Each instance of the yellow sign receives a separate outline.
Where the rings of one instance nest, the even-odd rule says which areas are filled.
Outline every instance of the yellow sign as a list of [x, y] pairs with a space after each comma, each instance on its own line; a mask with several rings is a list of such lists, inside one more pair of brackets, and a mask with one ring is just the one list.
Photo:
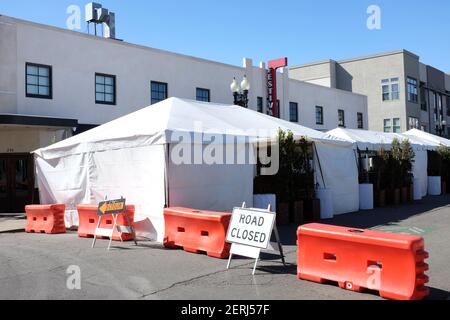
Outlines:
[[119, 199], [121, 200], [116, 200], [106, 201], [99, 203], [98, 212], [98, 216], [116, 214], [124, 213], [126, 210], [126, 203], [125, 199]]

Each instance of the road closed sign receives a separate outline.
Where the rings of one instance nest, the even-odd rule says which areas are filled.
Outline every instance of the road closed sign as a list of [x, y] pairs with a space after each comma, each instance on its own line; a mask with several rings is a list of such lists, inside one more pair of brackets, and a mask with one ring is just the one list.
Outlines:
[[237, 244], [263, 249], [267, 249], [270, 241], [275, 220], [275, 214], [267, 211], [254, 209], [238, 208], [234, 208], [227, 234], [227, 242]]

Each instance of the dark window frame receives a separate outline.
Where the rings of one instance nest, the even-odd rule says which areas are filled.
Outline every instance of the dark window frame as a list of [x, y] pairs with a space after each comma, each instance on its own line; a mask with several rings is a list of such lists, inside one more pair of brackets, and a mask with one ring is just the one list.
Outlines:
[[[197, 87], [196, 90], [196, 101], [203, 102], [211, 102], [211, 90], [209, 89]], [[199, 100], [199, 91], [203, 92], [207, 92], [207, 95], [208, 99], [206, 100]]]
[[[344, 127], [345, 129], [345, 110], [341, 109], [338, 109], [338, 126], [340, 127]], [[341, 113], [342, 115], [342, 120], [341, 117]]]
[[257, 112], [262, 113], [263, 113], [264, 104], [264, 100], [263, 97], [257, 97]]
[[364, 129], [364, 114], [360, 112], [358, 112], [357, 115], [357, 125], [358, 129]]
[[[150, 86], [150, 99], [151, 105], [158, 103], [165, 100], [169, 97], [168, 88], [168, 83], [164, 82], [156, 81], [151, 81]], [[155, 84], [159, 86], [162, 85], [165, 87], [165, 98], [163, 99], [159, 99], [153, 98], [153, 92], [156, 90], [153, 90], [153, 84]], [[159, 93], [160, 93], [160, 91], [156, 91]]]
[[[116, 75], [107, 74], [101, 73], [95, 73], [95, 79], [94, 77], [95, 83], [94, 93], [95, 97], [95, 102], [96, 104], [109, 105], [116, 105], [117, 103], [117, 82]], [[110, 86], [103, 83], [97, 83], [97, 76], [104, 77], [104, 78], [108, 77], [113, 79], [113, 92], [112, 97], [113, 95], [113, 100], [112, 102], [106, 101], [97, 100], [97, 93], [104, 94], [110, 94], [105, 92], [107, 91], [101, 92], [97, 91], [97, 85]]]
[[[316, 125], [324, 125], [324, 119], [323, 106], [316, 106], [315, 111]], [[320, 119], [318, 122], [318, 111], [321, 111], [319, 112], [320, 114]]]
[[419, 101], [419, 83], [417, 79], [409, 76], [407, 78], [407, 98], [408, 102], [413, 103], [418, 103]]
[[[26, 62], [25, 65], [25, 96], [28, 98], [32, 98], [49, 99], [49, 100], [53, 99], [53, 78], [52, 67], [51, 65], [47, 65], [28, 62]], [[38, 78], [38, 84], [34, 86], [37, 86], [39, 89], [39, 75], [28, 74], [28, 69], [29, 65], [31, 67], [44, 68], [48, 68], [49, 72], [48, 78], [49, 80], [49, 85], [48, 87], [49, 91], [49, 95], [34, 94], [28, 93], [28, 75], [33, 76], [37, 76]], [[43, 86], [41, 87], [45, 87], [47, 86]]]
[[[299, 122], [299, 114], [298, 103], [296, 102], [289, 102], [289, 116], [290, 122], [297, 123]], [[292, 111], [294, 107], [295, 109], [295, 118], [293, 118], [293, 114]]]

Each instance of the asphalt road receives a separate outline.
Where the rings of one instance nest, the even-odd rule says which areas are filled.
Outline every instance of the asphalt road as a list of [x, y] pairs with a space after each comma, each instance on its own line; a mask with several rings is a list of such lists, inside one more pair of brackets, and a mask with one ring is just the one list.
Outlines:
[[[280, 229], [287, 257], [288, 266], [284, 267], [276, 256], [265, 255], [260, 263], [255, 276], [251, 276], [253, 261], [248, 259], [233, 259], [232, 269], [226, 270], [226, 261], [177, 250], [167, 250], [152, 242], [141, 242], [137, 248], [131, 243], [117, 244], [110, 252], [106, 251], [107, 241], [99, 241], [96, 248], [91, 249], [91, 239], [79, 239], [75, 233], [51, 236], [38, 234], [12, 233], [0, 234], [0, 299], [210, 299], [280, 299], [284, 300], [297, 299], [348, 299], [364, 300], [381, 299], [374, 293], [355, 293], [343, 290], [334, 285], [322, 285], [296, 279], [296, 268], [295, 225]], [[431, 293], [429, 299], [449, 299], [450, 281], [450, 196], [423, 199], [415, 204], [394, 208], [377, 209], [373, 211], [340, 216], [325, 223], [360, 228], [373, 228], [392, 232], [418, 234], [425, 238], [426, 250], [430, 252], [429, 270]], [[67, 284], [70, 275], [66, 272], [70, 266], [78, 266], [81, 273], [81, 289], [69, 290]]]

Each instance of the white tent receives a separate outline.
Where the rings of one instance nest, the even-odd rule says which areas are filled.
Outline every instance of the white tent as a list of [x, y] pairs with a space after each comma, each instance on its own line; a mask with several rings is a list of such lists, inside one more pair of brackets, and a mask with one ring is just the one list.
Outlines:
[[428, 182], [427, 168], [428, 164], [427, 150], [434, 150], [440, 145], [432, 141], [426, 140], [417, 136], [394, 133], [387, 133], [362, 130], [338, 128], [328, 132], [327, 138], [333, 138], [333, 137], [355, 143], [362, 152], [367, 149], [373, 151], [383, 148], [386, 150], [390, 150], [393, 139], [398, 139], [400, 142], [404, 140], [409, 140], [414, 151], [415, 155], [413, 166], [413, 176], [418, 179], [421, 187], [422, 196], [426, 196], [427, 192]]
[[[182, 206], [206, 210], [229, 211], [245, 202], [250, 206], [253, 202], [253, 180], [255, 172], [253, 148], [257, 141], [276, 139], [278, 129], [291, 130], [297, 138], [304, 136], [315, 144], [322, 175], [318, 182], [333, 191], [334, 208], [336, 213], [358, 211], [358, 183], [357, 168], [353, 158], [353, 145], [343, 140], [328, 140], [323, 133], [237, 106], [223, 105], [171, 98], [50, 146], [35, 151], [37, 178], [42, 203], [64, 203], [68, 205], [76, 205], [82, 203], [97, 203], [107, 197], [111, 199], [124, 196], [127, 202], [136, 206], [136, 227], [139, 235], [162, 242], [164, 233], [163, 209], [165, 205]], [[226, 153], [226, 164], [221, 164], [218, 154]], [[236, 159], [248, 159], [240, 164], [236, 164]], [[233, 158], [228, 162], [230, 153]]]
[[428, 144], [437, 146], [442, 145], [449, 147], [450, 147], [450, 140], [449, 140], [445, 138], [434, 135], [417, 129], [412, 129], [408, 131], [403, 134], [405, 135], [412, 139], [418, 139]]

